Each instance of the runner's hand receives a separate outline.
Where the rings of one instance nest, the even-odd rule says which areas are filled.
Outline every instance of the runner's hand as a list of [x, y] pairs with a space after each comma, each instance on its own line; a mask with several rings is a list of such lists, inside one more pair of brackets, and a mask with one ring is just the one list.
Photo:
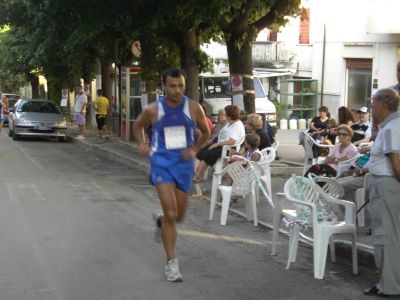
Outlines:
[[145, 155], [143, 156], [148, 156], [150, 153], [150, 148], [147, 144], [143, 143], [139, 145], [139, 150], [140, 154]]
[[188, 148], [184, 150], [182, 154], [182, 158], [185, 160], [189, 160], [195, 158], [197, 152], [192, 148]]

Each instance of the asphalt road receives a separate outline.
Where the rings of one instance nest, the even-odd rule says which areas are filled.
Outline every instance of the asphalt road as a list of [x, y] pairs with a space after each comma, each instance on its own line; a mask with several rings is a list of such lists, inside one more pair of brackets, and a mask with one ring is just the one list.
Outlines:
[[312, 248], [299, 247], [297, 262], [289, 270], [285, 270], [285, 262], [287, 255], [287, 241], [282, 237], [278, 256], [269, 256], [271, 232], [253, 225], [239, 216], [229, 216], [229, 225], [224, 227], [218, 224], [219, 209], [215, 221], [208, 221], [208, 203], [191, 198], [184, 223], [179, 226], [179, 236], [176, 251], [184, 278], [184, 283], [168, 283], [163, 277], [165, 258], [162, 246], [155, 241], [154, 230], [151, 214], [159, 205], [154, 190], [149, 184], [146, 170], [140, 164], [135, 168], [116, 163], [81, 145], [34, 139], [15, 141], [7, 137], [7, 128], [0, 137], [0, 300], [118, 299], [365, 299], [361, 291], [375, 281], [374, 269], [369, 266], [359, 266], [359, 276], [351, 275], [351, 262], [341, 258], [334, 264], [327, 262], [326, 279], [318, 280], [313, 279], [312, 260]]

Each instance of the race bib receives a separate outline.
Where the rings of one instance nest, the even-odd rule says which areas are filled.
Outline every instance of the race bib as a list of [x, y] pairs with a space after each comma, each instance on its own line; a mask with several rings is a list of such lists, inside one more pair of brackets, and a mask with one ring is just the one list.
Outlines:
[[170, 127], [165, 127], [164, 130], [165, 143], [166, 149], [170, 150], [187, 148], [186, 131], [184, 126], [172, 126]]

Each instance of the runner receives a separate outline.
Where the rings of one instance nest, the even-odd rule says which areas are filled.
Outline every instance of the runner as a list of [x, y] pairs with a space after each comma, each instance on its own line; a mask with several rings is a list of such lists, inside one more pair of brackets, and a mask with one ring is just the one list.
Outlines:
[[[182, 221], [186, 209], [188, 193], [191, 189], [194, 170], [194, 158], [197, 152], [206, 142], [210, 138], [210, 133], [203, 109], [198, 103], [184, 96], [185, 86], [185, 75], [183, 71], [178, 69], [168, 69], [162, 73], [162, 81], [166, 96], [161, 98], [144, 110], [135, 123], [134, 133], [142, 155], [150, 155], [151, 169], [150, 180], [155, 186], [164, 212], [154, 212], [153, 217], [161, 230], [161, 234], [167, 258], [167, 263], [165, 267], [165, 276], [168, 281], [177, 282], [183, 280], [174, 251], [177, 236], [176, 223]], [[151, 123], [153, 127], [153, 132], [151, 144], [151, 151], [145, 140], [144, 130]], [[202, 135], [194, 145], [194, 135], [197, 123]]]

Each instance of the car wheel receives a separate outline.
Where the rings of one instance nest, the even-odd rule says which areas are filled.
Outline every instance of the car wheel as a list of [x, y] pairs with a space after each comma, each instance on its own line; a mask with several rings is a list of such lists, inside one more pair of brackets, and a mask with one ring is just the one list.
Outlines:
[[58, 137], [58, 141], [62, 143], [66, 143], [67, 142], [67, 138], [65, 136], [63, 137]]
[[15, 132], [15, 128], [12, 129], [14, 129], [12, 135], [12, 137], [14, 141], [19, 140], [19, 134], [18, 136]]
[[8, 136], [11, 137], [13, 136], [13, 133], [10, 127], [9, 129]]

